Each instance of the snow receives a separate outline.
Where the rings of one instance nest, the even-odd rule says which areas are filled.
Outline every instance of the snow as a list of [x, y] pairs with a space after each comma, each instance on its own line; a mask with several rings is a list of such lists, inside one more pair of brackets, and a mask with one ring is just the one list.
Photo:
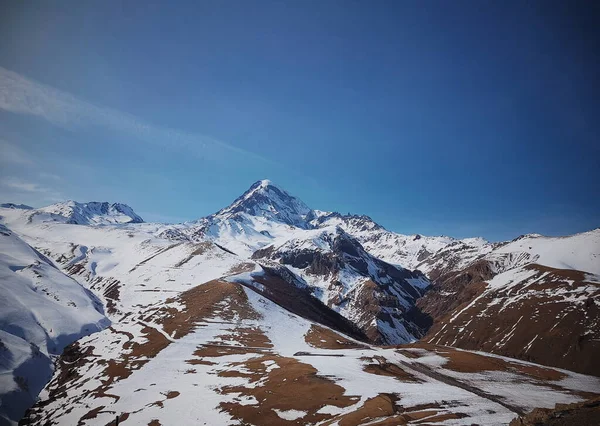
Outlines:
[[260, 216], [278, 222], [303, 228], [306, 226], [306, 221], [312, 211], [302, 201], [286, 192], [282, 189], [274, 185], [268, 180], [264, 179], [253, 184], [242, 196], [235, 200], [232, 204], [213, 215], [209, 220], [221, 220], [235, 218], [237, 213], [244, 213], [254, 216]]
[[528, 255], [530, 261], [542, 265], [560, 269], [573, 269], [593, 274], [600, 275], [600, 228], [591, 231], [564, 237], [526, 236], [510, 242], [498, 248], [494, 251], [497, 255], [515, 253], [524, 253]]
[[0, 418], [10, 422], [17, 422], [31, 401], [31, 395], [37, 395], [53, 372], [52, 357], [60, 354], [65, 346], [85, 335], [99, 331], [111, 324], [103, 314], [102, 307], [96, 297], [72, 279], [62, 273], [51, 263], [4, 226], [0, 225], [0, 318], [0, 360], [0, 397], [2, 401], [0, 408]]
[[282, 410], [274, 409], [273, 411], [281, 418], [285, 420], [293, 421], [299, 419], [303, 417], [307, 414], [305, 411], [293, 410], [294, 409], [288, 410]]

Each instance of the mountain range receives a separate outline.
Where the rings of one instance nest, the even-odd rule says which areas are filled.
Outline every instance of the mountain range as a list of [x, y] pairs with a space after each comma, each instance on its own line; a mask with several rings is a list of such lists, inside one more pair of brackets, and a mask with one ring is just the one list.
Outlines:
[[126, 424], [169, 424], [182, 413], [185, 423], [239, 424], [507, 424], [512, 418], [538, 407], [552, 408], [557, 403], [575, 403], [600, 394], [600, 229], [561, 238], [529, 234], [506, 242], [492, 243], [480, 238], [457, 239], [444, 236], [403, 235], [386, 230], [367, 216], [315, 210], [268, 180], [260, 180], [224, 209], [206, 217], [181, 224], [146, 223], [126, 204], [64, 202], [38, 209], [10, 203], [0, 207], [0, 268], [3, 299], [0, 314], [0, 373], [1, 422], [14, 424], [108, 424], [117, 417]]

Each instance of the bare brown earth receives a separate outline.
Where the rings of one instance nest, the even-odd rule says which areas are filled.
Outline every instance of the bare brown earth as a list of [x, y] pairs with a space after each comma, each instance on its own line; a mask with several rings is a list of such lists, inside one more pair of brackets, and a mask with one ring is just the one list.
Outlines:
[[[419, 307], [433, 317], [435, 324], [421, 341], [472, 350], [479, 350], [592, 375], [600, 376], [600, 313], [600, 286], [587, 280], [584, 272], [551, 268], [534, 264], [525, 267], [534, 272], [534, 276], [508, 289], [501, 289], [487, 292], [481, 297], [487, 285], [484, 281], [490, 278], [490, 269], [482, 261], [463, 271], [442, 276], [436, 280], [435, 288], [418, 301]], [[564, 300], [564, 296], [576, 297], [591, 291], [591, 295], [578, 304]], [[453, 316], [460, 312], [458, 316], [450, 321]]]
[[239, 317], [256, 320], [259, 316], [248, 303], [246, 294], [239, 284], [215, 280], [186, 291], [172, 301], [178, 301], [184, 304], [185, 308], [181, 310], [177, 308], [167, 308], [161, 307], [151, 314], [151, 318], [163, 325], [163, 330], [174, 338], [180, 338], [186, 335], [196, 327], [196, 323], [212, 316], [221, 301], [227, 300], [228, 309], [220, 311], [219, 316], [229, 322]]
[[568, 376], [561, 372], [551, 368], [545, 368], [541, 366], [527, 365], [515, 362], [510, 362], [503, 359], [486, 356], [471, 352], [457, 350], [452, 348], [429, 344], [421, 342], [404, 346], [415, 348], [421, 348], [447, 358], [448, 362], [444, 366], [445, 369], [466, 373], [475, 373], [489, 371], [510, 371], [528, 376], [537, 379], [545, 381], [557, 381]]
[[180, 267], [182, 266], [191, 260], [196, 256], [201, 255], [208, 251], [213, 245], [211, 242], [199, 242], [201, 243], [196, 243], [195, 249], [185, 258], [180, 261], [173, 266], [176, 267]]
[[367, 345], [360, 344], [350, 340], [335, 332], [329, 329], [313, 324], [305, 336], [305, 341], [313, 347], [321, 349], [354, 349], [358, 348], [363, 349], [367, 349]]
[[538, 408], [524, 416], [516, 418], [510, 422], [510, 426], [596, 426], [600, 425], [600, 398], [596, 398], [585, 402], [570, 404], [556, 404], [555, 409], [546, 409]]
[[417, 306], [433, 318], [436, 327], [444, 317], [453, 312], [459, 307], [469, 302], [479, 295], [486, 287], [485, 281], [491, 279], [494, 275], [490, 264], [486, 260], [481, 260], [460, 271], [454, 271], [440, 275], [434, 280], [432, 289], [421, 298], [417, 300]]
[[[374, 419], [392, 416], [398, 412], [397, 408], [395, 404], [398, 398], [392, 394], [379, 394], [378, 396], [368, 399], [362, 407], [352, 412], [337, 418], [336, 421], [341, 426], [357, 425], [368, 422]], [[325, 425], [332, 424], [333, 422], [325, 423]]]
[[[267, 425], [294, 424], [302, 424], [318, 422], [331, 418], [331, 414], [320, 414], [316, 412], [325, 405], [332, 405], [338, 407], [346, 407], [356, 403], [358, 398], [344, 395], [344, 389], [329, 379], [317, 375], [317, 370], [309, 364], [302, 363], [293, 358], [274, 356], [266, 356], [243, 363], [244, 367], [252, 371], [256, 375], [250, 377], [244, 373], [237, 373], [238, 377], [250, 378], [252, 383], [258, 380], [263, 380], [263, 385], [259, 387], [231, 386], [222, 388], [220, 392], [237, 394], [254, 397], [259, 403], [255, 405], [244, 405], [233, 403], [222, 403], [221, 407], [234, 417], [245, 423]], [[292, 409], [307, 412], [299, 421], [286, 421], [278, 416], [274, 409], [286, 411]], [[275, 361], [279, 367], [274, 369], [267, 373], [263, 361]], [[234, 376], [235, 372], [230, 371], [219, 375]]]
[[229, 276], [253, 271], [256, 266], [254, 263], [244, 262], [242, 262], [237, 265], [233, 266], [227, 273], [226, 275]]
[[[267, 425], [294, 424], [322, 421], [332, 417], [330, 414], [320, 414], [316, 412], [325, 405], [345, 407], [355, 404], [358, 398], [344, 395], [345, 390], [331, 380], [317, 374], [317, 370], [308, 364], [300, 362], [294, 358], [284, 357], [271, 352], [273, 346], [265, 334], [257, 327], [234, 327], [231, 331], [220, 336], [218, 340], [200, 345], [194, 353], [204, 363], [227, 354], [257, 354], [247, 361], [230, 363], [224, 370], [216, 371], [220, 377], [242, 377], [249, 380], [250, 386], [225, 386], [218, 391], [225, 394], [233, 394], [239, 397], [250, 397], [256, 399], [257, 404], [251, 405], [234, 402], [220, 404], [221, 408], [229, 413], [232, 417], [245, 423]], [[299, 422], [290, 422], [279, 417], [274, 409], [286, 411], [291, 409], [305, 411], [306, 415]], [[350, 342], [350, 341], [328, 330], [331, 339]], [[274, 363], [277, 367], [268, 369], [268, 364]], [[261, 386], [252, 386], [260, 380]], [[252, 312], [248, 311], [244, 313], [252, 316]]]
[[361, 359], [370, 363], [363, 366], [363, 370], [371, 374], [394, 377], [401, 381], [408, 382], [423, 382], [418, 379], [395, 364], [389, 363], [384, 357], [378, 356], [373, 357], [366, 357]]
[[383, 393], [367, 400], [361, 407], [354, 411], [337, 417], [322, 424], [327, 425], [339, 424], [341, 426], [354, 426], [365, 424], [383, 426], [391, 426], [411, 424], [434, 424], [445, 420], [462, 418], [466, 415], [459, 413], [445, 413], [437, 414], [443, 408], [437, 404], [429, 404], [426, 406], [405, 408], [398, 404], [399, 399], [396, 395]]

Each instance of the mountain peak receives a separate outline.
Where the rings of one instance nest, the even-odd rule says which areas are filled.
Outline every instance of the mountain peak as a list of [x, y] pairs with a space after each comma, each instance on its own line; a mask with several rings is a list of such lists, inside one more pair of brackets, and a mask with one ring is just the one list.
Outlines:
[[99, 202], [90, 202], [82, 203], [71, 200], [56, 203], [49, 206], [33, 210], [29, 221], [55, 221], [73, 224], [88, 225], [112, 224], [135, 223], [142, 223], [143, 219], [133, 211], [131, 207], [125, 204], [119, 203]]
[[2, 208], [14, 209], [25, 210], [31, 210], [34, 208], [32, 207], [24, 204], [8, 203], [2, 203], [0, 206]]
[[241, 214], [263, 217], [267, 219], [276, 221], [303, 228], [308, 227], [308, 221], [314, 216], [314, 212], [299, 199], [293, 196], [267, 179], [262, 179], [251, 185], [250, 188], [239, 197], [229, 206], [221, 210], [214, 215], [227, 218]]

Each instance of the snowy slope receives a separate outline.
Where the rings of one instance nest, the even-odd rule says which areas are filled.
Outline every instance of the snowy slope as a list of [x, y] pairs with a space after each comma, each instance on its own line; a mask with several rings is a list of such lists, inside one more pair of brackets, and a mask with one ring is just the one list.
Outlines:
[[559, 269], [575, 270], [600, 275], [600, 228], [566, 237], [546, 237], [536, 234], [522, 236], [510, 242], [503, 244], [491, 252], [486, 258], [495, 263], [499, 272], [529, 263], [534, 263]]
[[53, 356], [60, 355], [66, 345], [84, 336], [107, 327], [110, 322], [104, 315], [102, 305], [95, 296], [56, 268], [51, 262], [24, 242], [5, 226], [0, 225], [0, 307], [0, 419], [16, 423], [51, 376], [53, 369]]
[[[232, 424], [369, 424], [376, 421], [386, 421], [390, 424], [404, 424], [426, 419], [435, 424], [469, 425], [473, 424], [504, 425], [519, 414], [532, 408], [582, 400], [579, 391], [600, 392], [600, 379], [479, 354], [461, 353], [436, 346], [372, 347], [348, 338], [293, 314], [239, 284], [215, 281], [188, 291], [172, 301], [133, 314], [132, 320], [115, 324], [114, 328], [82, 339], [69, 358], [60, 363], [60, 368], [79, 372], [71, 377], [57, 374], [23, 424], [107, 424], [117, 417], [125, 424], [171, 424], [175, 418], [181, 424], [227, 425]], [[478, 368], [465, 374], [461, 363], [465, 355], [475, 358]], [[135, 325], [135, 318], [144, 318], [145, 328]]]
[[[163, 302], [177, 294], [203, 282], [255, 266], [209, 242], [174, 241], [156, 236], [165, 232], [166, 226], [140, 223], [91, 226], [56, 221], [30, 220], [28, 216], [15, 209], [0, 209], [2, 220], [39, 251], [41, 255], [53, 260], [62, 272], [43, 260], [11, 231], [6, 230], [0, 252], [3, 261], [7, 263], [3, 274], [11, 280], [2, 281], [0, 317], [4, 320], [2, 330], [8, 330], [9, 336], [3, 334], [2, 339], [5, 345], [9, 345], [14, 361], [6, 361], [6, 371], [17, 369], [29, 385], [22, 384], [23, 390], [15, 391], [14, 381], [10, 375], [3, 376], [3, 406], [15, 407], [8, 416], [15, 421], [31, 403], [50, 377], [52, 370], [52, 361], [48, 355], [59, 355], [65, 345], [85, 335], [105, 327], [109, 322], [103, 315], [89, 308], [71, 292], [79, 291], [90, 300], [98, 300], [78, 282], [92, 291], [102, 303], [96, 302], [99, 309], [104, 308], [113, 325], [144, 306]], [[32, 368], [32, 352], [29, 341], [45, 348], [34, 359], [40, 364]], [[29, 313], [24, 304], [36, 311], [35, 315]], [[26, 300], [20, 292], [32, 293]], [[19, 369], [21, 365], [26, 365], [24, 373]]]

